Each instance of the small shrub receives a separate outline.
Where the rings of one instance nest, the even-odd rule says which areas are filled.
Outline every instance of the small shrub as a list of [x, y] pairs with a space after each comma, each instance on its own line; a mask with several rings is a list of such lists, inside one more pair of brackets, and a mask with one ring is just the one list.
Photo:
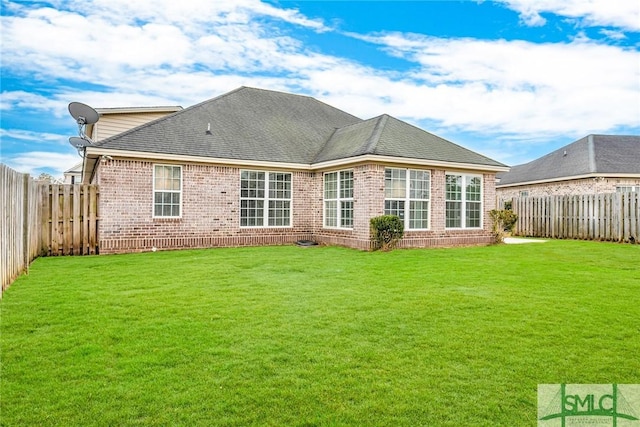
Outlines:
[[518, 219], [518, 216], [510, 209], [505, 209], [507, 210], [503, 210], [502, 218], [504, 229], [504, 230], [509, 232], [513, 232], [516, 223]]
[[489, 212], [491, 218], [493, 222], [493, 231], [496, 243], [502, 243], [504, 240], [505, 232], [512, 232], [516, 223], [518, 218], [516, 214], [511, 210], [506, 209], [502, 210], [496, 210], [494, 209]]
[[393, 215], [384, 215], [372, 218], [370, 221], [371, 233], [371, 237], [374, 250], [382, 249], [383, 251], [387, 251], [395, 247], [398, 241], [403, 237], [404, 229], [403, 221], [397, 216]]

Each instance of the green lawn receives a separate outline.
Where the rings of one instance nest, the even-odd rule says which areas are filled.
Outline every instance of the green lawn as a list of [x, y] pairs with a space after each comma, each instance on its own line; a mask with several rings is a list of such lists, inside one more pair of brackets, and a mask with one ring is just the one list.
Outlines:
[[640, 246], [594, 242], [554, 241], [538, 244], [367, 253], [338, 247], [269, 247], [162, 252], [116, 256], [40, 258], [33, 263], [29, 275], [21, 277], [7, 290], [1, 302], [1, 424], [6, 426], [101, 425], [445, 426], [536, 426], [538, 383], [640, 383]]

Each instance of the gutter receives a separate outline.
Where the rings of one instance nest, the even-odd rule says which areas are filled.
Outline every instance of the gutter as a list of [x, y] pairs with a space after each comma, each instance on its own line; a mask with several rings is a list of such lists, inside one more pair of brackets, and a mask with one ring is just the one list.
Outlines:
[[595, 173], [591, 174], [586, 174], [573, 176], [552, 178], [532, 181], [521, 182], [505, 184], [496, 184], [496, 188], [501, 188], [516, 187], [528, 185], [532, 185], [574, 180], [582, 179], [595, 178], [623, 178], [640, 179], [640, 174], [634, 173]]

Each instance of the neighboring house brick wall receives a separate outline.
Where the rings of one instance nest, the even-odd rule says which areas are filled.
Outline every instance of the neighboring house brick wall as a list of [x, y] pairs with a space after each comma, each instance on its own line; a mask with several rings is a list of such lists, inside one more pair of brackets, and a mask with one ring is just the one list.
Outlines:
[[553, 182], [549, 183], [517, 186], [500, 188], [496, 189], [499, 205], [503, 206], [504, 202], [516, 197], [520, 197], [523, 192], [527, 192], [529, 197], [539, 197], [561, 195], [571, 195], [592, 194], [611, 193], [616, 192], [617, 187], [622, 186], [640, 186], [640, 179], [622, 178], [610, 177], [612, 178], [588, 178]]

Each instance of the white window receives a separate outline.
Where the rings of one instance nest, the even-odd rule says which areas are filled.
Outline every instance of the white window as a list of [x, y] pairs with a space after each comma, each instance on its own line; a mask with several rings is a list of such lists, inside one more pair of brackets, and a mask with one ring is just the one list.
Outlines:
[[287, 227], [291, 225], [291, 191], [292, 173], [256, 171], [241, 171], [240, 212], [240, 227]]
[[446, 228], [482, 228], [482, 177], [474, 175], [450, 174], [446, 174], [446, 192], [445, 196], [446, 202]]
[[405, 229], [414, 230], [429, 229], [430, 207], [430, 172], [422, 170], [414, 170], [387, 168], [385, 171], [385, 215], [397, 215], [404, 223]]
[[529, 192], [527, 191], [520, 191], [519, 196], [522, 197], [527, 197], [529, 196]]
[[324, 176], [324, 227], [353, 229], [353, 214], [354, 208], [353, 195], [354, 179], [352, 170], [344, 170], [344, 171], [325, 173]]
[[182, 167], [173, 165], [154, 165], [153, 182], [154, 203], [153, 210], [153, 217], [164, 218], [181, 218]]

